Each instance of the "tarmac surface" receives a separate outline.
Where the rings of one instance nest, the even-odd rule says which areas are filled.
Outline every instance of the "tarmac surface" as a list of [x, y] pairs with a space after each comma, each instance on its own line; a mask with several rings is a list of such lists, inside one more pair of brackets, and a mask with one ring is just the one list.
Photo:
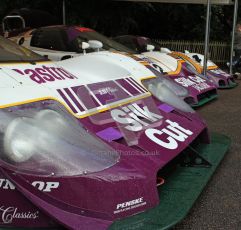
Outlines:
[[230, 149], [205, 189], [196, 202], [186, 218], [173, 229], [176, 230], [201, 230], [205, 229], [220, 230], [241, 230], [241, 80], [236, 80], [240, 85], [233, 89], [218, 90], [219, 98], [216, 100], [196, 110], [207, 122], [210, 131], [224, 134], [230, 137], [232, 141], [232, 144]]

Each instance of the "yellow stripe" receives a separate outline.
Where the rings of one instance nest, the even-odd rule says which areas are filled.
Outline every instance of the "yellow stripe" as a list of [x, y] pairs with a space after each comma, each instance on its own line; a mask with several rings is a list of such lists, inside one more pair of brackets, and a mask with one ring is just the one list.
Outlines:
[[[171, 53], [178, 57], [181, 57], [191, 63], [196, 69], [199, 73], [202, 73], [203, 71], [203, 67], [196, 62], [192, 59], [186, 55], [182, 53], [177, 52], [173, 52]], [[215, 66], [210, 66], [206, 68], [209, 70], [213, 70], [219, 68], [217, 65], [213, 65]]]
[[21, 105], [26, 104], [42, 101], [48, 100], [52, 100], [56, 101], [65, 107], [70, 114], [77, 118], [83, 118], [99, 113], [106, 111], [110, 109], [125, 105], [126, 104], [139, 100], [143, 99], [147, 97], [151, 96], [151, 93], [147, 93], [146, 95], [143, 95], [134, 99], [131, 99], [126, 101], [122, 103], [117, 103], [112, 105], [105, 108], [100, 109], [96, 109], [96, 111], [90, 112], [82, 115], [78, 115], [74, 114], [70, 108], [63, 102], [53, 97], [46, 97], [33, 99], [20, 102], [11, 103], [11, 104], [0, 105], [0, 109], [12, 107]]
[[176, 75], [180, 73], [182, 68], [182, 64], [185, 62], [182, 60], [178, 60], [180, 61], [176, 61], [178, 62], [178, 66], [176, 70], [177, 71], [172, 71], [168, 72], [168, 75]]
[[[177, 60], [178, 65], [176, 70], [174, 71], [170, 71], [169, 70], [168, 75], [176, 75], [180, 73], [182, 68], [182, 63], [184, 63], [184, 61], [182, 60]], [[161, 63], [161, 64], [166, 66], [166, 67], [170, 69], [166, 64], [162, 62], [158, 59], [152, 57], [149, 59], [152, 59], [156, 61], [157, 62]]]
[[210, 66], [206, 69], [210, 70], [214, 70], [220, 68], [216, 65], [212, 66]]
[[140, 78], [140, 81], [146, 80], [154, 78], [158, 78], [155, 76], [150, 76], [146, 77]]
[[202, 73], [202, 69], [200, 65], [199, 65], [194, 61], [186, 55], [178, 52], [172, 52], [171, 55], [173, 55], [180, 58], [180, 57], [186, 61], [190, 62], [196, 69], [198, 72], [198, 73]]
[[139, 63], [146, 66], [146, 65], [150, 65], [148, 62], [144, 61], [139, 61]]
[[[0, 62], [0, 66], [4, 65], [4, 66], [8, 65], [6, 66], [17, 65], [30, 64], [31, 61], [26, 61], [22, 62]], [[34, 63], [38, 64], [44, 64], [53, 63], [53, 61], [38, 61]]]

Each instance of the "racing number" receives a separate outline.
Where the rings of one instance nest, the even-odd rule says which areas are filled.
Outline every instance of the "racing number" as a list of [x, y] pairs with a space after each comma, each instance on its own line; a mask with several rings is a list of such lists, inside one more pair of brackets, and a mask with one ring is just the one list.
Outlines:
[[151, 63], [151, 66], [156, 70], [161, 73], [164, 73], [163, 69], [158, 65], [153, 63]]

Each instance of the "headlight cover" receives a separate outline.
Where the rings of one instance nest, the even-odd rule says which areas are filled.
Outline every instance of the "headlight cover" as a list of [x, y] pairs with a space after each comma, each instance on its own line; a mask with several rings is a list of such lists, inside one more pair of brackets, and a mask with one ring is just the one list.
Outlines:
[[163, 82], [164, 84], [179, 97], [186, 97], [188, 94], [188, 90], [182, 86], [177, 84], [177, 83], [174, 82], [165, 78], [164, 77]]
[[179, 109], [184, 112], [189, 112], [194, 113], [195, 111], [186, 103], [181, 99], [173, 92], [168, 88], [162, 78], [152, 78], [154, 79], [149, 79], [144, 81], [143, 83], [148, 90], [158, 99], [166, 103], [171, 105], [176, 108]]
[[71, 176], [85, 174], [100, 171], [110, 167], [117, 163], [120, 155], [109, 146], [86, 131], [81, 125], [78, 120], [73, 117], [69, 114], [60, 106], [55, 101], [47, 105], [39, 107], [35, 105], [28, 108], [26, 106], [20, 107], [16, 107], [10, 111], [7, 109], [0, 109], [0, 115], [1, 123], [0, 128], [0, 132], [2, 136], [2, 144], [3, 150], [0, 154], [0, 158], [10, 165], [15, 167], [19, 171], [39, 175], [66, 176]]

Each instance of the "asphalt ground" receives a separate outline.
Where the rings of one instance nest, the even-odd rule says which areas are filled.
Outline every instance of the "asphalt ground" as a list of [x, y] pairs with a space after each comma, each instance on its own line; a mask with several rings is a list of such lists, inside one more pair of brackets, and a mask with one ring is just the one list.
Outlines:
[[185, 219], [174, 228], [176, 230], [186, 230], [190, 229], [195, 230], [203, 229], [222, 230], [241, 230], [241, 80], [236, 80], [240, 85], [233, 89], [218, 90], [219, 97], [217, 100], [205, 105], [196, 111], [206, 120], [210, 131], [224, 134], [230, 137], [232, 141], [231, 148], [224, 158], [217, 170]]

